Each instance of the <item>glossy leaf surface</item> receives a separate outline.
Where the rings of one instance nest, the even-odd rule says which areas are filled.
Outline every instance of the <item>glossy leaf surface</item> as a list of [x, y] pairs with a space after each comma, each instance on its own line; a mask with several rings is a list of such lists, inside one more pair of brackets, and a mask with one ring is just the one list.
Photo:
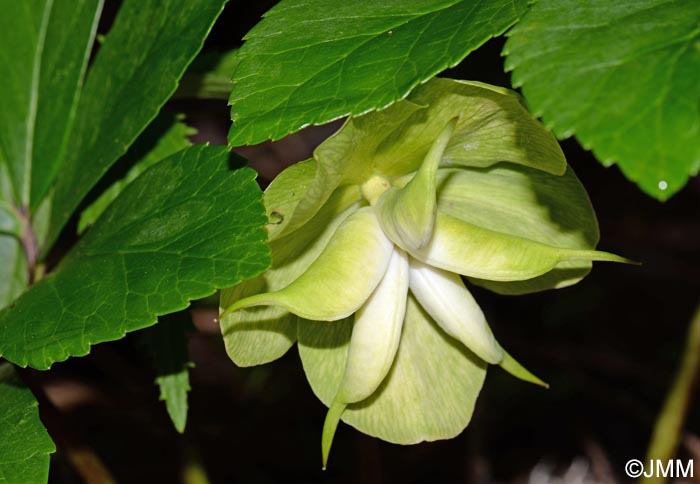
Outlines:
[[680, 0], [634, 0], [616, 1], [541, 0], [536, 3], [512, 31], [505, 49], [508, 70], [513, 70], [513, 84], [521, 87], [533, 111], [562, 139], [573, 135], [605, 165], [617, 163], [622, 171], [646, 193], [660, 200], [666, 199], [682, 188], [690, 175], [696, 175], [700, 166], [700, 2]]
[[116, 19], [100, 48], [89, 70], [78, 107], [75, 123], [60, 177], [57, 182], [48, 239], [53, 241], [73, 211], [92, 187], [128, 148], [155, 117], [163, 105], [176, 89], [180, 77], [197, 53], [223, 6], [225, 0], [196, 0], [184, 2], [125, 0], [121, 6]]
[[405, 96], [417, 85], [458, 62], [490, 38], [503, 32], [518, 19], [527, 8], [526, 0], [411, 0], [399, 2], [372, 0], [341, 2], [287, 0], [281, 2], [268, 12], [260, 23], [245, 36], [246, 42], [240, 50], [231, 98], [233, 126], [229, 135], [230, 145], [252, 144], [269, 139], [278, 139], [309, 124], [320, 124], [350, 114], [359, 114], [384, 107]]
[[62, 160], [73, 119], [84, 72], [102, 5], [102, 0], [30, 0], [3, 2], [0, 20], [0, 115], [0, 163], [8, 166], [13, 194], [3, 193], [2, 198], [13, 201], [15, 205], [36, 208], [45, 195]]
[[209, 296], [217, 289], [234, 285], [265, 270], [270, 263], [263, 225], [266, 220], [254, 172], [247, 168], [231, 169], [230, 162], [239, 163], [222, 147], [197, 146], [182, 151], [155, 165], [130, 184], [54, 271], [36, 284], [0, 315], [0, 354], [19, 365], [44, 369], [73, 355], [86, 355], [92, 344], [121, 338], [126, 332], [153, 325], [158, 316], [185, 308], [191, 299]]
[[18, 377], [14, 368], [10, 363], [0, 363], [0, 431], [0, 481], [4, 484], [43, 484], [47, 482], [49, 466], [49, 454], [55, 452], [55, 446], [45, 429], [39, 417], [37, 402], [32, 393]]

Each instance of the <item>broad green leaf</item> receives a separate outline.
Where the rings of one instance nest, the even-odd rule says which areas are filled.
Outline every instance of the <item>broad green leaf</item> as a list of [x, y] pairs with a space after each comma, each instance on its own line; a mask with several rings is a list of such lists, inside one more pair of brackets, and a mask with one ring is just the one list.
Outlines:
[[226, 101], [229, 97], [233, 86], [231, 75], [238, 63], [238, 50], [235, 49], [223, 52], [209, 51], [201, 54], [194, 60], [182, 78], [174, 97], [179, 98], [220, 99]]
[[84, 72], [102, 5], [102, 0], [28, 0], [2, 2], [0, 21], [0, 92], [0, 164], [7, 165], [12, 182], [13, 200], [15, 205], [35, 209], [43, 199], [60, 165], [65, 151], [67, 138], [74, 116]]
[[161, 318], [157, 324], [144, 330], [139, 334], [144, 345], [152, 360], [156, 375], [155, 381], [160, 390], [160, 400], [165, 402], [167, 411], [177, 431], [183, 433], [186, 425], [188, 408], [187, 395], [190, 389], [189, 378], [189, 368], [193, 366], [189, 357], [187, 332], [192, 329], [192, 323], [188, 313], [166, 318]]
[[36, 284], [0, 315], [0, 354], [19, 365], [43, 369], [68, 357], [88, 354], [91, 344], [120, 338], [127, 332], [153, 325], [158, 316], [185, 308], [190, 300], [210, 295], [219, 288], [232, 286], [265, 270], [270, 265], [263, 227], [266, 220], [254, 172], [248, 168], [230, 169], [231, 157], [223, 147], [196, 146], [179, 152], [150, 168], [127, 187], [54, 271]]
[[[340, 189], [303, 229], [287, 237], [269, 243], [273, 260], [272, 267], [261, 276], [247, 280], [236, 286], [221, 291], [221, 306], [224, 310], [240, 299], [257, 294], [275, 291], [283, 288], [295, 280], [306, 270], [325, 248], [339, 226], [356, 208], [347, 206], [347, 190]], [[262, 364], [275, 360], [287, 352], [296, 340], [296, 316], [280, 306], [266, 306], [238, 310], [219, 318], [227, 352], [231, 359], [239, 366], [250, 366]], [[268, 195], [273, 188], [271, 184], [265, 194], [265, 203], [268, 204]]]
[[[390, 442], [405, 444], [451, 438], [459, 434], [469, 423], [475, 403], [486, 375], [486, 364], [459, 343], [445, 334], [423, 311], [413, 297], [409, 295], [406, 315], [398, 351], [391, 370], [375, 393], [366, 400], [348, 406], [342, 416], [342, 420], [363, 432]], [[331, 323], [307, 321], [299, 321], [299, 351], [307, 378], [315, 394], [326, 406], [330, 406], [342, 380], [347, 356], [353, 321], [348, 319]]]
[[246, 42], [239, 52], [239, 63], [234, 73], [234, 88], [231, 95], [233, 125], [229, 135], [230, 145], [252, 144], [269, 139], [278, 139], [309, 124], [320, 124], [351, 114], [361, 114], [371, 110], [383, 108], [404, 97], [415, 87], [448, 67], [453, 66], [491, 37], [501, 34], [523, 14], [527, 7], [527, 0], [409, 0], [398, 2], [367, 0], [328, 3], [324, 0], [284, 0], [268, 12], [260, 23], [245, 36]]
[[520, 86], [532, 109], [562, 139], [573, 135], [605, 165], [617, 163], [624, 174], [648, 194], [663, 201], [684, 187], [689, 175], [697, 175], [700, 165], [700, 2], [680, 0], [630, 0], [620, 1], [594, 0], [583, 3], [577, 0], [539, 0], [511, 33], [505, 48], [507, 70], [513, 70], [513, 85]]
[[[554, 176], [541, 171], [509, 164], [499, 164], [487, 169], [442, 169], [439, 173], [439, 208], [443, 213], [491, 230], [535, 241], [556, 247], [578, 249], [594, 249], [598, 242], [599, 236], [596, 216], [584, 188], [570, 167], [563, 176]], [[561, 262], [551, 271], [542, 276], [524, 281], [504, 282], [470, 278], [471, 282], [504, 294], [519, 294], [567, 286], [578, 282], [589, 272], [592, 265], [590, 261], [579, 260]]]
[[333, 321], [347, 317], [360, 308], [379, 283], [385, 272], [394, 248], [392, 243], [385, 236], [371, 207], [363, 207], [350, 215], [338, 228], [324, 249], [300, 276], [286, 286], [271, 292], [254, 294], [238, 301], [226, 308], [222, 316], [241, 309], [259, 306], [279, 306], [300, 317], [316, 320]]
[[195, 129], [188, 126], [182, 121], [183, 117], [166, 112], [161, 112], [151, 125], [146, 129], [132, 146], [120, 162], [127, 162], [131, 167], [124, 177], [111, 185], [89, 206], [81, 214], [78, 225], [78, 234], [82, 233], [99, 218], [101, 214], [126, 186], [134, 180], [144, 171], [155, 163], [172, 154], [191, 145], [187, 137], [196, 133]]
[[110, 32], [106, 36], [87, 75], [61, 174], [57, 181], [48, 238], [52, 242], [82, 199], [116, 160], [122, 156], [137, 137], [155, 117], [163, 105], [176, 89], [179, 78], [200, 49], [205, 38], [223, 7], [225, 0], [194, 0], [185, 2], [125, 0], [122, 4]]
[[2, 273], [0, 277], [0, 309], [8, 305], [12, 302], [27, 288], [28, 282], [28, 275], [27, 264], [25, 254], [20, 241], [16, 237], [0, 234], [0, 266]]
[[55, 452], [55, 446], [39, 418], [38, 404], [31, 392], [21, 381], [12, 365], [8, 363], [0, 363], [0, 431], [0, 481], [4, 484], [44, 484], [48, 481], [49, 461], [49, 454]]

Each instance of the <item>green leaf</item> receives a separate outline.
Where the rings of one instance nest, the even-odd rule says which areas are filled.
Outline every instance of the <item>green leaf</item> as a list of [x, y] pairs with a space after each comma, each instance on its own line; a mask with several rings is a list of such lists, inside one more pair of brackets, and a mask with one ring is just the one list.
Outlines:
[[141, 339], [152, 359], [157, 376], [155, 380], [160, 390], [160, 400], [165, 402], [167, 411], [177, 431], [183, 433], [186, 425], [188, 408], [187, 395], [190, 389], [189, 378], [189, 368], [193, 366], [189, 357], [187, 332], [192, 329], [192, 323], [187, 312], [183, 316], [180, 312], [179, 317], [162, 318], [156, 325], [146, 329], [140, 333]]
[[[464, 346], [445, 334], [420, 307], [413, 297], [409, 296], [404, 324], [398, 351], [390, 372], [374, 394], [362, 402], [348, 405], [341, 419], [361, 431], [390, 442], [405, 444], [451, 438], [459, 434], [468, 424], [486, 374], [486, 364], [467, 350]], [[315, 394], [326, 406], [330, 406], [343, 378], [353, 321], [348, 319], [331, 323], [325, 322], [299, 321], [299, 351], [307, 378]]]
[[78, 234], [82, 233], [99, 218], [101, 214], [126, 186], [134, 180], [145, 170], [164, 158], [191, 145], [187, 137], [196, 133], [195, 129], [188, 126], [182, 121], [183, 117], [166, 112], [161, 112], [155, 120], [137, 140], [120, 162], [125, 162], [131, 168], [123, 178], [115, 182], [110, 186], [90, 205], [81, 214], [78, 226]]
[[2, 274], [0, 278], [0, 309], [8, 305], [12, 302], [27, 288], [28, 282], [28, 272], [25, 254], [20, 241], [16, 237], [0, 234], [0, 268], [2, 268]]
[[22, 222], [19, 215], [14, 207], [4, 200], [0, 199], [0, 234], [13, 235], [16, 237], [21, 238], [22, 234]]
[[0, 363], [0, 370], [0, 438], [0, 481], [4, 484], [44, 484], [48, 481], [49, 461], [49, 454], [55, 452], [55, 446], [39, 418], [38, 404], [31, 392], [21, 381], [12, 365], [8, 363]]
[[153, 166], [127, 187], [54, 271], [36, 284], [0, 315], [0, 354], [19, 365], [43, 369], [72, 355], [86, 355], [92, 344], [120, 338], [127, 332], [153, 325], [158, 316], [185, 308], [192, 299], [208, 296], [218, 288], [232, 286], [265, 270], [270, 263], [263, 225], [266, 221], [254, 172], [247, 168], [230, 170], [230, 154], [222, 147], [196, 146], [182, 151]]
[[78, 107], [77, 116], [60, 177], [57, 181], [48, 239], [52, 242], [82, 199], [116, 160], [122, 156], [137, 137], [155, 117], [163, 105], [176, 89], [178, 80], [197, 53], [221, 10], [225, 0], [194, 0], [186, 2], [125, 0], [110, 31], [103, 42], [89, 71]]
[[238, 63], [238, 50], [235, 49], [223, 52], [203, 52], [194, 60], [184, 75], [173, 98], [191, 98], [228, 100], [233, 86], [231, 75]]
[[[439, 189], [438, 205], [441, 212], [487, 229], [561, 248], [582, 249], [594, 249], [598, 243], [599, 235], [595, 213], [584, 188], [570, 167], [563, 176], [554, 176], [539, 170], [503, 163], [487, 169], [443, 169], [439, 171]], [[470, 278], [471, 282], [503, 294], [518, 294], [568, 286], [579, 281], [589, 272], [592, 265], [588, 260], [560, 262], [553, 271], [526, 281], [504, 282]]]
[[65, 151], [67, 138], [74, 116], [83, 76], [102, 5], [102, 0], [28, 0], [3, 2], [0, 23], [0, 119], [0, 164], [7, 165], [12, 182], [12, 199], [15, 205], [36, 208], [44, 197], [59, 167]]
[[229, 134], [229, 143], [234, 146], [280, 138], [309, 124], [320, 124], [350, 114], [359, 114], [384, 107], [405, 96], [415, 87], [448, 67], [453, 66], [491, 37], [501, 34], [523, 14], [527, 7], [527, 0], [410, 0], [399, 2], [368, 0], [329, 3], [324, 0], [285, 0], [272, 8], [261, 22], [247, 34], [234, 75], [234, 87], [230, 100], [234, 124]]
[[617, 163], [625, 175], [649, 195], [664, 201], [682, 188], [690, 175], [696, 175], [700, 167], [700, 20], [700, 2], [676, 0], [632, 0], [620, 1], [594, 0], [583, 3], [577, 0], [539, 0], [511, 33], [505, 48], [508, 70], [513, 70], [513, 84], [521, 87], [534, 112], [562, 139], [573, 135], [605, 165]]

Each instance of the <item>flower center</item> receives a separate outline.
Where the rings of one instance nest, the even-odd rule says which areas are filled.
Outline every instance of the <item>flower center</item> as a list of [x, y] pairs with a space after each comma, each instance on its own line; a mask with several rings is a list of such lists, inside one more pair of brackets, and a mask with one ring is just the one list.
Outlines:
[[364, 197], [373, 207], [379, 198], [387, 189], [391, 187], [391, 183], [387, 179], [380, 175], [374, 175], [361, 185], [361, 192]]

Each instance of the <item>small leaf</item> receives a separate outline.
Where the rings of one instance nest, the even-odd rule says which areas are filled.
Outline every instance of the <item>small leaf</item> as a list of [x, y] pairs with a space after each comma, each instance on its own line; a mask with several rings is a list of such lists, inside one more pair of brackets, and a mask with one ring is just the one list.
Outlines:
[[683, 187], [690, 176], [697, 174], [700, 167], [700, 114], [700, 1], [636, 0], [618, 1], [594, 0], [583, 3], [577, 0], [539, 0], [511, 32], [504, 50], [507, 68], [513, 71], [513, 84], [521, 87], [532, 109], [562, 139], [573, 135], [605, 165], [617, 163], [625, 175], [649, 195], [661, 200], [667, 199]]
[[193, 366], [189, 357], [187, 332], [192, 329], [192, 321], [188, 319], [189, 313], [180, 313], [175, 316], [161, 319], [157, 324], [139, 333], [140, 338], [151, 357], [156, 374], [155, 382], [160, 390], [160, 400], [165, 402], [167, 411], [177, 431], [183, 433], [186, 425], [188, 408], [187, 395], [190, 390], [189, 377], [189, 368]]
[[0, 104], [0, 163], [7, 165], [12, 181], [11, 193], [4, 196], [18, 206], [36, 208], [44, 198], [64, 156], [68, 134], [73, 121], [83, 76], [102, 6], [102, 0], [28, 0], [3, 2], [0, 22], [0, 90], [3, 94]]
[[43, 369], [70, 356], [87, 354], [92, 344], [121, 338], [125, 333], [155, 324], [158, 316], [185, 308], [192, 299], [208, 296], [219, 288], [232, 286], [265, 270], [270, 264], [262, 225], [266, 222], [254, 171], [247, 168], [231, 170], [229, 153], [222, 147], [196, 146], [179, 152], [150, 168], [127, 187], [54, 271], [42, 279], [0, 315], [0, 354], [19, 365]]
[[141, 135], [120, 162], [124, 162], [131, 168], [122, 179], [116, 181], [110, 186], [91, 204], [81, 213], [78, 225], [78, 234], [82, 233], [99, 218], [101, 214], [118, 196], [121, 191], [144, 171], [157, 162], [191, 145], [187, 137], [196, 133], [195, 129], [188, 126], [182, 121], [182, 116], [176, 116], [167, 112], [161, 112], [151, 125]]
[[4, 484], [44, 484], [48, 481], [49, 461], [49, 454], [55, 452], [56, 448], [39, 418], [38, 404], [31, 392], [21, 381], [12, 365], [8, 363], [0, 363], [0, 431], [0, 481]]
[[273, 7], [261, 22], [245, 36], [246, 42], [240, 50], [240, 61], [234, 73], [234, 87], [230, 100], [234, 122], [229, 135], [231, 145], [253, 144], [268, 139], [278, 139], [309, 124], [320, 124], [351, 114], [361, 114], [370, 110], [383, 108], [404, 97], [416, 86], [448, 67], [456, 65], [470, 52], [492, 37], [501, 34], [521, 16], [528, 6], [525, 0], [490, 1], [486, 0], [408, 0], [400, 2], [365, 0], [333, 3], [331, 8], [326, 0], [297, 1], [286, 0]]
[[46, 250], [56, 237], [79, 203], [116, 160], [121, 157], [152, 120], [175, 90], [179, 79], [198, 51], [223, 7], [225, 0], [193, 0], [186, 2], [144, 2], [140, 0], [124, 0], [112, 27], [101, 46], [89, 70], [81, 96], [61, 175], [57, 180]]
[[[451, 438], [459, 434], [469, 422], [486, 373], [486, 364], [441, 330], [420, 307], [413, 297], [409, 296], [402, 334], [397, 355], [389, 373], [375, 393], [364, 401], [348, 406], [341, 419], [364, 433], [395, 443], [407, 444]], [[352, 328], [352, 319], [330, 323], [307, 321], [299, 321], [299, 351], [307, 378], [315, 394], [325, 405], [330, 406], [342, 380]]]

